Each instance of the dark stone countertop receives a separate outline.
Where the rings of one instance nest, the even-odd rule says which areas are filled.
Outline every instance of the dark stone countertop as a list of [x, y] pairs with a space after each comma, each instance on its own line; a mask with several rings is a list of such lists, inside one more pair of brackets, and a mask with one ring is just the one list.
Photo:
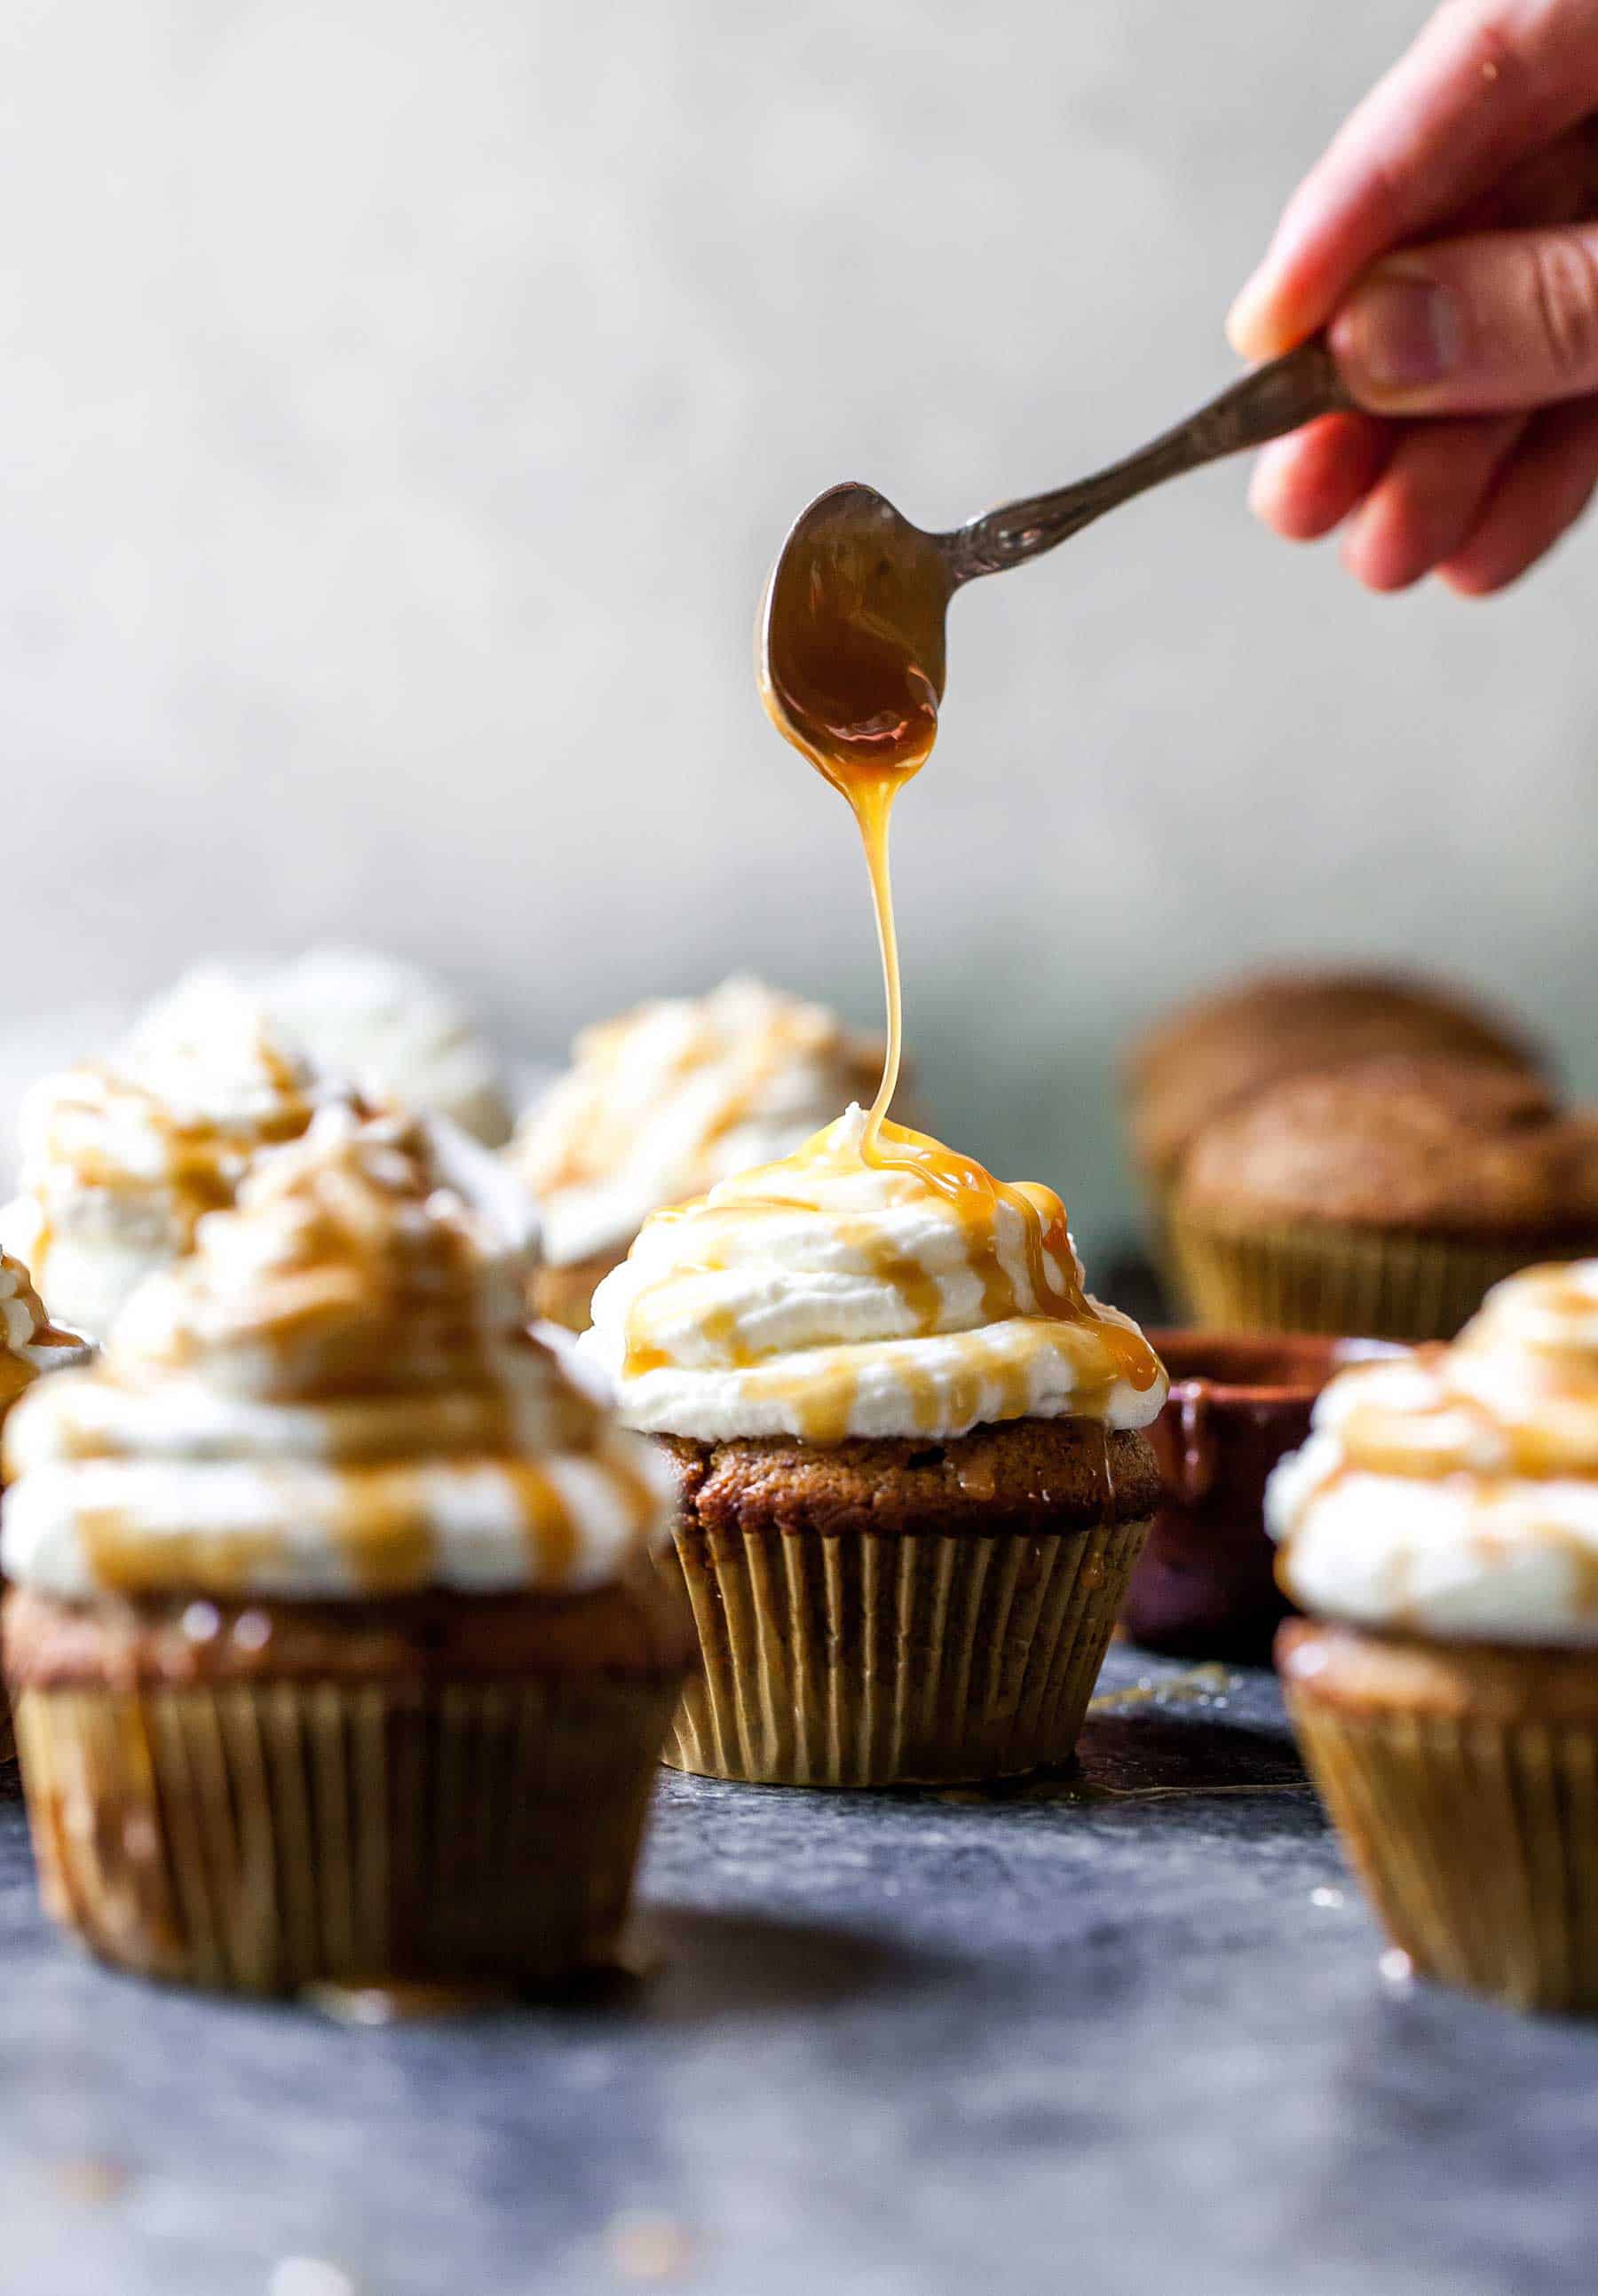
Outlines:
[[664, 1778], [644, 1882], [645, 1974], [577, 2005], [375, 2030], [341, 2026], [309, 2010], [209, 2002], [103, 1973], [54, 1939], [37, 1911], [21, 1806], [0, 1804], [0, 1910], [6, 1980], [0, 2025], [0, 2290], [42, 2296], [574, 2296], [658, 2286], [714, 2296], [1583, 2296], [1598, 2280], [1598, 2029], [1523, 2018], [1381, 1974], [1379, 1939], [1297, 1770], [1269, 1677], [1152, 1661], [1116, 1650], [1084, 1743], [1082, 1778], [1006, 1790], [840, 1798]]

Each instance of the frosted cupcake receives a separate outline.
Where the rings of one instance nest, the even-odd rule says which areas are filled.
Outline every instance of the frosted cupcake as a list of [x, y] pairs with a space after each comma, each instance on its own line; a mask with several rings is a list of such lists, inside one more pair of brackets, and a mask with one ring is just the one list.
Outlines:
[[134, 1295], [99, 1369], [60, 1374], [24, 1398], [7, 1428], [5, 1659], [42, 1884], [52, 1913], [105, 1958], [154, 1974], [239, 1989], [558, 1977], [610, 1952], [624, 1914], [650, 1781], [693, 1642], [679, 1606], [645, 1557], [670, 1496], [658, 1464], [521, 1324], [525, 1255], [505, 1242], [500, 1170], [415, 1122], [327, 1111], [300, 1143], [259, 1160], [233, 1210], [202, 1223], [193, 1256]]
[[573, 1065], [526, 1120], [510, 1152], [513, 1167], [539, 1203], [542, 1219], [542, 1261], [534, 1292], [539, 1312], [577, 1331], [586, 1328], [594, 1287], [625, 1255], [645, 1219], [655, 1210], [696, 1197], [732, 1173], [786, 1155], [861, 1094], [873, 1091], [881, 1061], [881, 1043], [851, 1034], [831, 1013], [743, 978], [729, 980], [704, 998], [658, 1000], [581, 1032], [573, 1047]]
[[377, 1102], [445, 1117], [486, 1144], [498, 1146], [511, 1136], [511, 1116], [499, 1062], [464, 1005], [443, 981], [420, 967], [377, 951], [334, 946], [315, 948], [285, 964], [235, 960], [201, 968], [185, 978], [151, 1009], [150, 1021], [169, 1027], [191, 1001], [230, 992], [253, 1001], [276, 1035], [318, 1075], [349, 1082]]
[[101, 1339], [139, 1281], [187, 1251], [203, 1215], [229, 1204], [257, 1152], [302, 1135], [321, 1096], [307, 1064], [275, 1037], [254, 1004], [218, 983], [203, 996], [152, 1013], [108, 1062], [70, 1069], [32, 1087], [21, 1111], [19, 1194], [0, 1214], [0, 1245], [24, 1261], [55, 1314], [78, 1330]]
[[704, 1675], [686, 1693], [667, 1759], [682, 1767], [736, 1779], [835, 1785], [999, 1776], [1068, 1758], [1159, 1488], [1144, 1428], [1165, 1400], [1165, 1375], [1135, 1324], [1087, 1297], [1059, 1201], [1049, 1189], [1000, 1185], [978, 1166], [897, 1125], [884, 1124], [878, 1162], [866, 1159], [864, 1115], [856, 1106], [789, 1159], [722, 1182], [700, 1202], [655, 1215], [594, 1299], [594, 1329], [578, 1344], [617, 1384], [623, 1419], [656, 1437], [679, 1481], [675, 1549], [699, 1629]]
[[1454, 1345], [1345, 1372], [1322, 1395], [1308, 1445], [1275, 1472], [1267, 1502], [1283, 1588], [1310, 1616], [1281, 1628], [1277, 1654], [1289, 1710], [1313, 1775], [1389, 1931], [1421, 1972], [1522, 2005], [1598, 2010], [1598, 1260], [1527, 1270], [1500, 1285]]

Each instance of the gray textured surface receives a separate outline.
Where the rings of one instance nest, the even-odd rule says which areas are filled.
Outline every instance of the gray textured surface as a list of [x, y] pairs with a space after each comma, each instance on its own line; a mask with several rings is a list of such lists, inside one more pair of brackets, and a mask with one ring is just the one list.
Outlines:
[[[37, 1916], [19, 1808], [0, 1808], [1, 2288], [22, 2296], [585, 2296], [657, 2284], [711, 2296], [1037, 2296], [1058, 2287], [1111, 2296], [1585, 2296], [1598, 2242], [1598, 2035], [1381, 1979], [1379, 1944], [1297, 1772], [1268, 1677], [1185, 1669], [1113, 1653], [1078, 1783], [976, 1793], [837, 1798], [665, 1781], [647, 1867], [646, 1922], [655, 1972], [581, 2005], [383, 2030], [342, 2030], [302, 2010], [241, 2007], [168, 1994], [101, 1972], [53, 1941]], [[287, 2258], [319, 2259], [348, 2281], [295, 2277]]]

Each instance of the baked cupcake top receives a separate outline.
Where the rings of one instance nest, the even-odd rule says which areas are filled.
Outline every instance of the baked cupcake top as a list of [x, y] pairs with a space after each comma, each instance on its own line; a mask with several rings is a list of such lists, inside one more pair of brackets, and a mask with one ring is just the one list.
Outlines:
[[1281, 1081], [1205, 1128], [1183, 1164], [1177, 1199], [1185, 1209], [1256, 1220], [1327, 1221], [1391, 1230], [1553, 1238], [1580, 1234], [1598, 1223], [1598, 1119], [1559, 1111], [1544, 1086], [1530, 1077], [1435, 1054], [1379, 1059]]
[[1307, 1445], [1275, 1470], [1267, 1494], [1267, 1522], [1281, 1545], [1277, 1572], [1284, 1589], [1309, 1611], [1364, 1626], [1459, 1640], [1598, 1646], [1598, 1259], [1529, 1268], [1498, 1284], [1455, 1341], [1343, 1372], [1319, 1398]]
[[614, 1577], [663, 1521], [665, 1482], [648, 1454], [521, 1322], [528, 1221], [509, 1232], [520, 1199], [493, 1159], [419, 1119], [320, 1112], [303, 1140], [259, 1159], [233, 1210], [203, 1219], [192, 1257], [148, 1280], [131, 1299], [99, 1367], [43, 1382], [13, 1412], [5, 1431], [4, 1570], [18, 1580], [70, 1598], [105, 1591], [322, 1598], [418, 1591], [581, 1587]]
[[514, 1168], [541, 1206], [544, 1258], [557, 1266], [589, 1259], [628, 1244], [651, 1211], [698, 1196], [732, 1173], [785, 1156], [877, 1080], [881, 1044], [850, 1032], [827, 1010], [778, 993], [754, 980], [736, 977], [703, 998], [658, 1000], [582, 1031], [573, 1046], [573, 1065], [526, 1119], [509, 1152]]
[[594, 1327], [578, 1344], [615, 1382], [623, 1418], [633, 1427], [707, 1441], [782, 1435], [827, 1446], [854, 1438], [956, 1438], [979, 1424], [1027, 1417], [1086, 1417], [1119, 1430], [1146, 1425], [1164, 1403], [1166, 1375], [1135, 1324], [1087, 1297], [1060, 1200], [1046, 1187], [998, 1184], [981, 1167], [894, 1123], [883, 1125], [884, 1162], [862, 1157], [866, 1116], [856, 1105], [787, 1159], [723, 1181], [698, 1202], [655, 1214], [594, 1297]]
[[1284, 1078], [1386, 1054], [1439, 1053], [1532, 1074], [1542, 1065], [1538, 1050], [1511, 1024], [1457, 990], [1395, 973], [1346, 972], [1265, 975], [1189, 1004], [1141, 1036], [1126, 1059], [1124, 1075], [1135, 1149], [1145, 1166], [1170, 1175], [1202, 1127], [1220, 1113]]
[[86, 1365], [94, 1357], [94, 1345], [79, 1334], [52, 1324], [24, 1265], [9, 1255], [0, 1253], [0, 1414], [45, 1373]]

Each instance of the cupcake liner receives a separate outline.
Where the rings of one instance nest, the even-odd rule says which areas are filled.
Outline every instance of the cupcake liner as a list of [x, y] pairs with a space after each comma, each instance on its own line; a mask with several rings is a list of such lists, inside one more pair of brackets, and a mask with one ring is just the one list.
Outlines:
[[1239, 1227], [1178, 1209], [1170, 1227], [1182, 1291], [1196, 1321], [1221, 1328], [1322, 1332], [1415, 1342], [1454, 1338], [1495, 1283], [1530, 1263], [1579, 1256], [1598, 1248], [1598, 1236], [1552, 1243], [1544, 1237], [1488, 1243], [1467, 1238], [1358, 1229], [1310, 1221]]
[[704, 1775], [744, 1782], [842, 1787], [1000, 1777], [1067, 1760], [1073, 1748], [1148, 1521], [1140, 1521], [1045, 1536], [754, 1530], [740, 1533], [679, 1526], [674, 1550], [699, 1629], [704, 1672], [687, 1686], [665, 1750], [668, 1764]]
[[151, 1975], [250, 1993], [278, 1993], [314, 1985], [548, 1980], [610, 1957], [625, 1914], [653, 1775], [679, 1682], [555, 1674], [524, 1680], [416, 1685], [265, 1680], [200, 1688], [24, 1687], [14, 1712], [36, 1853], [47, 1910], [103, 1958]]
[[1523, 2007], [1598, 2013], [1598, 1724], [1350, 1711], [1317, 1697], [1311, 1685], [1288, 1685], [1287, 1702], [1306, 1765], [1385, 1926], [1421, 1973]]

